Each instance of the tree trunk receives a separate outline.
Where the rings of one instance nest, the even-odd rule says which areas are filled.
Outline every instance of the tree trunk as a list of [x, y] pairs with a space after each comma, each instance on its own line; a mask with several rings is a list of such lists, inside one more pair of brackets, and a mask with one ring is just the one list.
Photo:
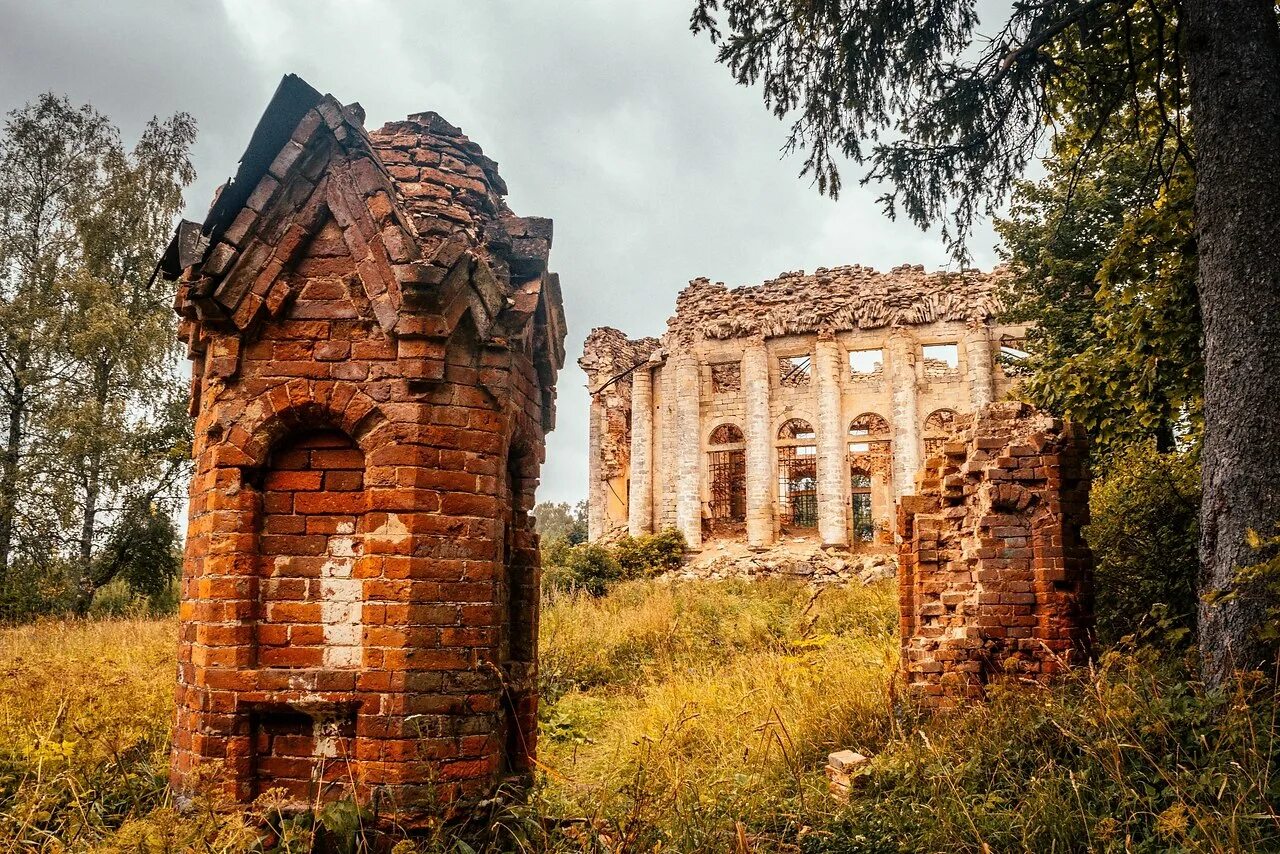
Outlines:
[[[102, 452], [93, 444], [97, 439], [96, 435], [90, 438], [91, 449], [85, 461], [86, 471], [85, 491], [79, 547], [80, 577], [77, 594], [76, 611], [83, 614], [87, 611], [98, 588], [103, 582], [95, 578], [93, 563], [93, 547], [97, 531], [96, 522], [101, 494]], [[101, 428], [109, 392], [109, 366], [99, 365], [96, 369], [94, 394], [95, 412], [95, 425]]]
[[23, 378], [27, 365], [27, 354], [24, 346], [18, 353], [9, 401], [5, 447], [0, 454], [0, 591], [4, 590], [11, 561], [16, 516], [19, 464], [25, 424], [27, 390]]
[[[1185, 0], [1188, 65], [1197, 159], [1196, 218], [1199, 252], [1199, 295], [1204, 327], [1205, 385], [1205, 434], [1202, 466], [1201, 596], [1233, 589], [1236, 569], [1259, 561], [1246, 542], [1247, 530], [1270, 534], [1280, 519], [1280, 242], [1280, 29], [1271, 0]], [[1203, 676], [1210, 685], [1221, 685], [1235, 668], [1258, 668], [1269, 655], [1257, 632], [1266, 617], [1267, 602], [1245, 589], [1237, 598], [1200, 604], [1199, 635]]]

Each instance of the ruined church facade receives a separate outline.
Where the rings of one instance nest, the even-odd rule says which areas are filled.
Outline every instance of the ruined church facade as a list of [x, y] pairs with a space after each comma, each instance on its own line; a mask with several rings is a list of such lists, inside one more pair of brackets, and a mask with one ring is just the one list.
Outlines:
[[765, 548], [782, 538], [803, 537], [828, 545], [888, 550], [894, 542], [897, 500], [913, 491], [915, 477], [926, 459], [940, 452], [957, 419], [1005, 396], [1016, 379], [1010, 366], [1020, 355], [1026, 328], [997, 323], [1001, 272], [926, 273], [921, 266], [901, 266], [884, 274], [860, 265], [786, 274], [760, 285], [730, 289], [700, 278], [678, 296], [676, 310], [663, 337], [632, 339], [608, 327], [591, 331], [580, 360], [590, 391], [589, 535], [595, 540], [625, 530], [634, 536], [674, 526], [696, 550], [708, 539], [735, 538]]

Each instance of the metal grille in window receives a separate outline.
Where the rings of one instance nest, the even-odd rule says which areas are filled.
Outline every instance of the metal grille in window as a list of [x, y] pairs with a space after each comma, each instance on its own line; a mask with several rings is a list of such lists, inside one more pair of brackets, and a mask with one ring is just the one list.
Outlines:
[[810, 384], [811, 366], [810, 356], [779, 357], [779, 385], [786, 387], [805, 387]]
[[852, 502], [853, 530], [855, 539], [861, 542], [873, 542], [875, 529], [872, 513], [871, 492], [871, 480], [869, 475], [855, 470], [852, 474]]
[[742, 450], [710, 451], [709, 460], [711, 495], [710, 510], [712, 519], [718, 521], [745, 521], [745, 452]]
[[738, 363], [711, 364], [712, 389], [715, 394], [724, 393], [741, 391], [741, 369]]
[[816, 474], [816, 446], [801, 445], [779, 448], [779, 496], [781, 521], [783, 525], [799, 528], [812, 528], [817, 526]]

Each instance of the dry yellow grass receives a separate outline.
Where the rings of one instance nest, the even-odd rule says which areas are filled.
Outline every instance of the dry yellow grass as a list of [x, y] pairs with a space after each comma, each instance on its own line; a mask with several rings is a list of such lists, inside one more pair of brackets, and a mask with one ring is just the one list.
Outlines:
[[[896, 598], [891, 586], [826, 591], [814, 598], [805, 587], [782, 584], [698, 583], [668, 585], [645, 581], [622, 584], [606, 597], [552, 595], [545, 602], [542, 625], [541, 779], [528, 804], [494, 812], [483, 829], [501, 839], [495, 851], [757, 851], [852, 852], [1113, 850], [1126, 852], [1280, 850], [1280, 735], [1275, 694], [1263, 683], [1243, 682], [1232, 695], [1204, 695], [1175, 663], [1152, 655], [1106, 654], [1102, 663], [1052, 690], [1011, 686], [994, 689], [989, 704], [926, 720], [890, 699], [889, 680], [896, 661]], [[173, 620], [44, 622], [0, 632], [0, 852], [179, 852], [303, 854], [313, 848], [309, 824], [281, 822], [266, 802], [248, 819], [210, 803], [181, 814], [170, 806], [165, 786], [175, 643]], [[821, 768], [827, 751], [850, 746], [874, 757], [850, 805], [838, 806], [827, 796]], [[400, 846], [395, 852], [466, 852], [448, 832]], [[251, 825], [265, 817], [281, 832], [265, 850]]]

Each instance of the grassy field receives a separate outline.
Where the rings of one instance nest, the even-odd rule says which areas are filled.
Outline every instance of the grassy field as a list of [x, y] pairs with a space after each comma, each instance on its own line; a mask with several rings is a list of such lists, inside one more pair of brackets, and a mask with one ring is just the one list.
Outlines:
[[[1053, 691], [1025, 687], [994, 690], [990, 703], [958, 715], [922, 720], [892, 694], [890, 677], [896, 662], [896, 596], [888, 586], [812, 592], [802, 586], [782, 584], [628, 582], [602, 598], [550, 594], [543, 611], [541, 780], [529, 803], [490, 816], [498, 850], [895, 852], [900, 851], [1209, 851], [1278, 850], [1275, 701], [1268, 687], [1243, 685], [1229, 696], [1204, 697], [1170, 664], [1139, 655], [1108, 654], [1099, 665]], [[164, 784], [175, 642], [173, 620], [114, 620], [94, 622], [45, 622], [0, 632], [0, 851], [232, 852], [252, 849], [258, 838], [236, 814], [205, 802], [181, 816], [171, 807]], [[876, 757], [847, 807], [830, 799], [822, 772], [826, 752], [845, 746]], [[271, 841], [276, 852], [307, 851], [310, 833], [294, 823]], [[401, 844], [396, 851], [468, 851], [443, 831], [437, 838]], [[272, 823], [271, 803], [262, 803], [253, 817]]]

